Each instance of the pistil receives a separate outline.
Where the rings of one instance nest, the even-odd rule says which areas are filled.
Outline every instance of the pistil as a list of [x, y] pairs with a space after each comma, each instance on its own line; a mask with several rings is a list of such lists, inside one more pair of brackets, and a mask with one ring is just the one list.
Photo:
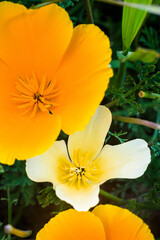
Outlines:
[[77, 157], [73, 160], [75, 161], [68, 162], [70, 161], [65, 162], [65, 164], [59, 168], [63, 173], [60, 178], [64, 180], [63, 181], [68, 183], [70, 186], [74, 186], [73, 185], [78, 189], [80, 189], [82, 187], [86, 187], [90, 184], [94, 183], [98, 183], [99, 179], [99, 177], [102, 173], [102, 171], [98, 168], [96, 159], [90, 162], [87, 158], [88, 154], [87, 153], [84, 155], [81, 154], [80, 150], [79, 150], [74, 153], [74, 157]]

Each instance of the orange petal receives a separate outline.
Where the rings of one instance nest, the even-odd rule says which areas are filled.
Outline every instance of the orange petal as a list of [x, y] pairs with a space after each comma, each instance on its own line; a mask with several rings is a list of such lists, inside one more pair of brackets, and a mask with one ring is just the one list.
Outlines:
[[36, 65], [37, 73], [40, 69], [42, 74], [47, 74], [49, 76], [53, 77], [58, 67], [66, 49], [71, 39], [73, 31], [73, 25], [71, 21], [67, 12], [56, 4], [50, 4], [40, 8], [36, 10], [29, 10], [28, 20], [30, 20], [30, 29], [34, 43], [34, 54]]
[[11, 2], [4, 1], [0, 3], [0, 16], [1, 14], [0, 23], [0, 29], [3, 29], [4, 28], [4, 24], [6, 23], [13, 18], [19, 15], [24, 14], [27, 10], [25, 6], [19, 4], [15, 4]]
[[90, 240], [106, 240], [104, 231], [103, 226], [100, 220], [90, 212], [78, 212], [75, 210], [71, 209], [60, 213], [55, 217], [50, 220], [39, 232], [36, 237], [36, 240], [54, 240], [52, 239], [59, 240]]
[[[12, 2], [1, 2], [0, 5], [0, 15], [2, 16], [0, 20], [0, 57], [13, 69], [20, 75], [25, 70], [31, 69], [31, 68], [33, 64], [33, 57], [31, 48], [27, 34], [24, 34], [24, 28], [22, 31], [22, 28], [18, 22], [19, 17], [20, 15], [22, 19], [27, 13], [27, 9], [23, 5], [11, 3]], [[13, 23], [15, 23], [16, 21], [17, 25]], [[15, 21], [12, 20], [15, 19]], [[25, 26], [22, 27], [25, 28]]]
[[22, 115], [22, 110], [17, 107], [17, 103], [13, 99], [12, 93], [15, 89], [15, 83], [17, 76], [13, 72], [9, 70], [7, 66], [0, 60], [0, 95], [1, 99], [0, 104], [1, 115], [0, 120], [0, 129], [1, 127], [0, 136], [0, 163], [10, 164], [9, 165], [14, 163], [15, 158], [22, 160], [28, 158], [30, 158], [43, 153], [50, 147], [51, 147], [54, 141], [57, 137], [59, 133], [61, 126], [61, 121], [59, 115], [52, 115], [48, 112], [40, 112], [33, 118], [31, 117], [31, 113], [27, 115]]
[[112, 70], [109, 66], [111, 59], [111, 51], [108, 37], [97, 27], [93, 25], [80, 25], [74, 29], [72, 38], [69, 46], [64, 56], [58, 72], [57, 73], [56, 77], [62, 89], [64, 89], [64, 98], [59, 109], [59, 112], [62, 118], [62, 128], [64, 132], [68, 134], [72, 134], [76, 131], [80, 131], [84, 129], [85, 125], [89, 122], [90, 118], [94, 115], [96, 109], [100, 103], [103, 98], [109, 82], [109, 78], [113, 75]]
[[[9, 2], [0, 3], [0, 15], [3, 15], [2, 20], [0, 20], [0, 57], [16, 71], [22, 78], [33, 71], [41, 78], [43, 74], [47, 74], [51, 78], [54, 74], [69, 43], [72, 35], [72, 24], [66, 11], [62, 8], [55, 4], [51, 4], [41, 8], [34, 10], [32, 9], [28, 10], [23, 6], [18, 4], [14, 4]], [[6, 15], [8, 17], [3, 17]]]
[[30, 118], [30, 119], [25, 116], [18, 116], [12, 115], [14, 116], [6, 115], [7, 116], [2, 115], [3, 118], [0, 119], [1, 132], [0, 133], [0, 162], [6, 164], [10, 165], [14, 163], [15, 158], [22, 160], [36, 156], [41, 154], [45, 152], [53, 143], [56, 139], [60, 131], [61, 123], [59, 116], [54, 116], [50, 114], [45, 112], [39, 117]]
[[116, 239], [123, 240], [154, 240], [154, 238], [150, 230], [146, 224], [138, 217], [126, 209], [111, 205], [98, 205], [93, 211], [93, 212], [96, 216], [100, 218], [104, 226], [106, 237], [107, 240], [118, 240]]

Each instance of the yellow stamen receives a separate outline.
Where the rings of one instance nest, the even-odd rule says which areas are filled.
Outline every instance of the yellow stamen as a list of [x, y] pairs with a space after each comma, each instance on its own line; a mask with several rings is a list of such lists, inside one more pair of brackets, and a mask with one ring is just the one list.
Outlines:
[[47, 109], [45, 105], [39, 101], [38, 102], [38, 107], [43, 111], [47, 111]]
[[48, 113], [52, 112], [52, 108], [51, 110], [49, 109], [59, 105], [59, 100], [56, 98], [60, 95], [60, 91], [59, 88], [55, 87], [56, 81], [50, 80], [48, 84], [48, 81], [46, 75], [43, 76], [40, 82], [40, 84], [35, 73], [33, 72], [31, 76], [26, 75], [25, 79], [20, 78], [19, 77], [17, 83], [16, 81], [16, 86], [17, 92], [12, 94], [13, 96], [13, 100], [17, 106], [18, 108], [23, 110], [22, 114], [28, 114], [30, 113], [31, 118], [35, 117], [36, 114], [40, 112], [44, 112], [48, 111]]
[[90, 161], [88, 158], [88, 153], [81, 153], [80, 149], [78, 149], [78, 150], [74, 152], [73, 157], [74, 157], [73, 162], [65, 161], [63, 165], [59, 166], [59, 169], [61, 173], [60, 176], [61, 180], [65, 183], [68, 183], [70, 186], [73, 185], [78, 189], [79, 189], [82, 187], [88, 187], [89, 184], [94, 184], [99, 182], [100, 177], [103, 173], [101, 169], [100, 170], [97, 164], [97, 160]]
[[19, 81], [25, 88], [34, 93], [34, 88], [32, 88], [32, 85], [30, 85], [22, 79], [20, 78], [19, 77]]
[[19, 84], [16, 85], [17, 90], [21, 91], [20, 92], [20, 93], [25, 94], [28, 96], [28, 95], [31, 96], [34, 94], [23, 86]]
[[53, 81], [50, 81], [47, 88], [45, 89], [43, 94], [46, 95], [47, 95], [52, 92], [53, 89], [56, 83], [56, 82], [52, 80]]
[[32, 72], [32, 76], [30, 77], [26, 75], [27, 82], [31, 85], [32, 85], [33, 89], [34, 87], [34, 92], [37, 92], [39, 87], [39, 85], [37, 79], [37, 78], [34, 72]]
[[32, 119], [35, 115], [37, 111], [38, 105], [39, 104], [35, 103], [33, 109], [31, 116]]
[[18, 106], [18, 108], [25, 108], [33, 105], [33, 102], [29, 102]]
[[55, 93], [46, 95], [45, 98], [48, 99], [53, 98], [59, 95], [59, 92], [58, 91], [56, 92]]
[[42, 94], [43, 94], [45, 87], [46, 81], [46, 77], [44, 76], [43, 75], [42, 79], [39, 89], [39, 93]]

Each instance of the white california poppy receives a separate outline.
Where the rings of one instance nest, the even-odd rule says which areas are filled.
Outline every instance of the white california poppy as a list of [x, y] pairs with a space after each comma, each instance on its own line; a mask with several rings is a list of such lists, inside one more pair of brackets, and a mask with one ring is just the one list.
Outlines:
[[110, 110], [103, 106], [99, 106], [95, 114], [83, 131], [76, 132], [68, 137], [68, 151], [66, 144], [63, 140], [54, 142], [53, 146], [48, 151], [41, 155], [27, 160], [26, 163], [26, 169], [28, 177], [35, 182], [50, 182], [52, 183], [58, 197], [63, 200], [71, 204], [77, 211], [86, 211], [97, 204], [99, 201], [99, 186], [110, 179], [117, 178], [126, 178], [131, 179], [139, 177], [144, 173], [151, 159], [150, 152], [146, 142], [141, 139], [137, 139], [121, 144], [115, 146], [107, 145], [103, 146], [106, 135], [111, 123], [112, 116]]

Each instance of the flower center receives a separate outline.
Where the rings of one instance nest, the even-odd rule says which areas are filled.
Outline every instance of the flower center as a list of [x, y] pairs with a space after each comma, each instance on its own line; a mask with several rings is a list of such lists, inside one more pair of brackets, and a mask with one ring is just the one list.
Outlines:
[[94, 184], [99, 182], [99, 178], [102, 173], [99, 168], [97, 163], [96, 159], [92, 161], [89, 161], [87, 157], [88, 155], [87, 153], [83, 155], [80, 154], [80, 151], [76, 151], [79, 153], [74, 155], [78, 155], [76, 159], [74, 157], [74, 161], [70, 162], [69, 161], [65, 161], [64, 165], [60, 167], [61, 172], [60, 177], [62, 181], [63, 179], [63, 183], [67, 183], [74, 186], [78, 189], [79, 189], [82, 187], [86, 187], [90, 184]]
[[40, 101], [41, 101], [41, 99], [42, 95], [38, 92], [36, 93], [34, 93], [34, 99], [38, 100], [37, 101], [37, 102]]
[[16, 103], [18, 108], [23, 110], [23, 114], [27, 114], [29, 113], [32, 118], [39, 112], [41, 111], [43, 112], [48, 111], [51, 115], [52, 113], [52, 107], [55, 107], [59, 105], [57, 98], [60, 94], [60, 93], [59, 89], [55, 87], [56, 82], [52, 80], [48, 81], [47, 77], [43, 76], [40, 83], [39, 82], [35, 74], [33, 72], [31, 76], [32, 77], [26, 76], [25, 80], [19, 77], [17, 83], [16, 81], [16, 86], [17, 92], [12, 94], [13, 95], [13, 99]]
[[83, 174], [84, 175], [86, 171], [84, 167], [78, 167], [74, 170], [78, 177], [80, 174], [81, 178]]

